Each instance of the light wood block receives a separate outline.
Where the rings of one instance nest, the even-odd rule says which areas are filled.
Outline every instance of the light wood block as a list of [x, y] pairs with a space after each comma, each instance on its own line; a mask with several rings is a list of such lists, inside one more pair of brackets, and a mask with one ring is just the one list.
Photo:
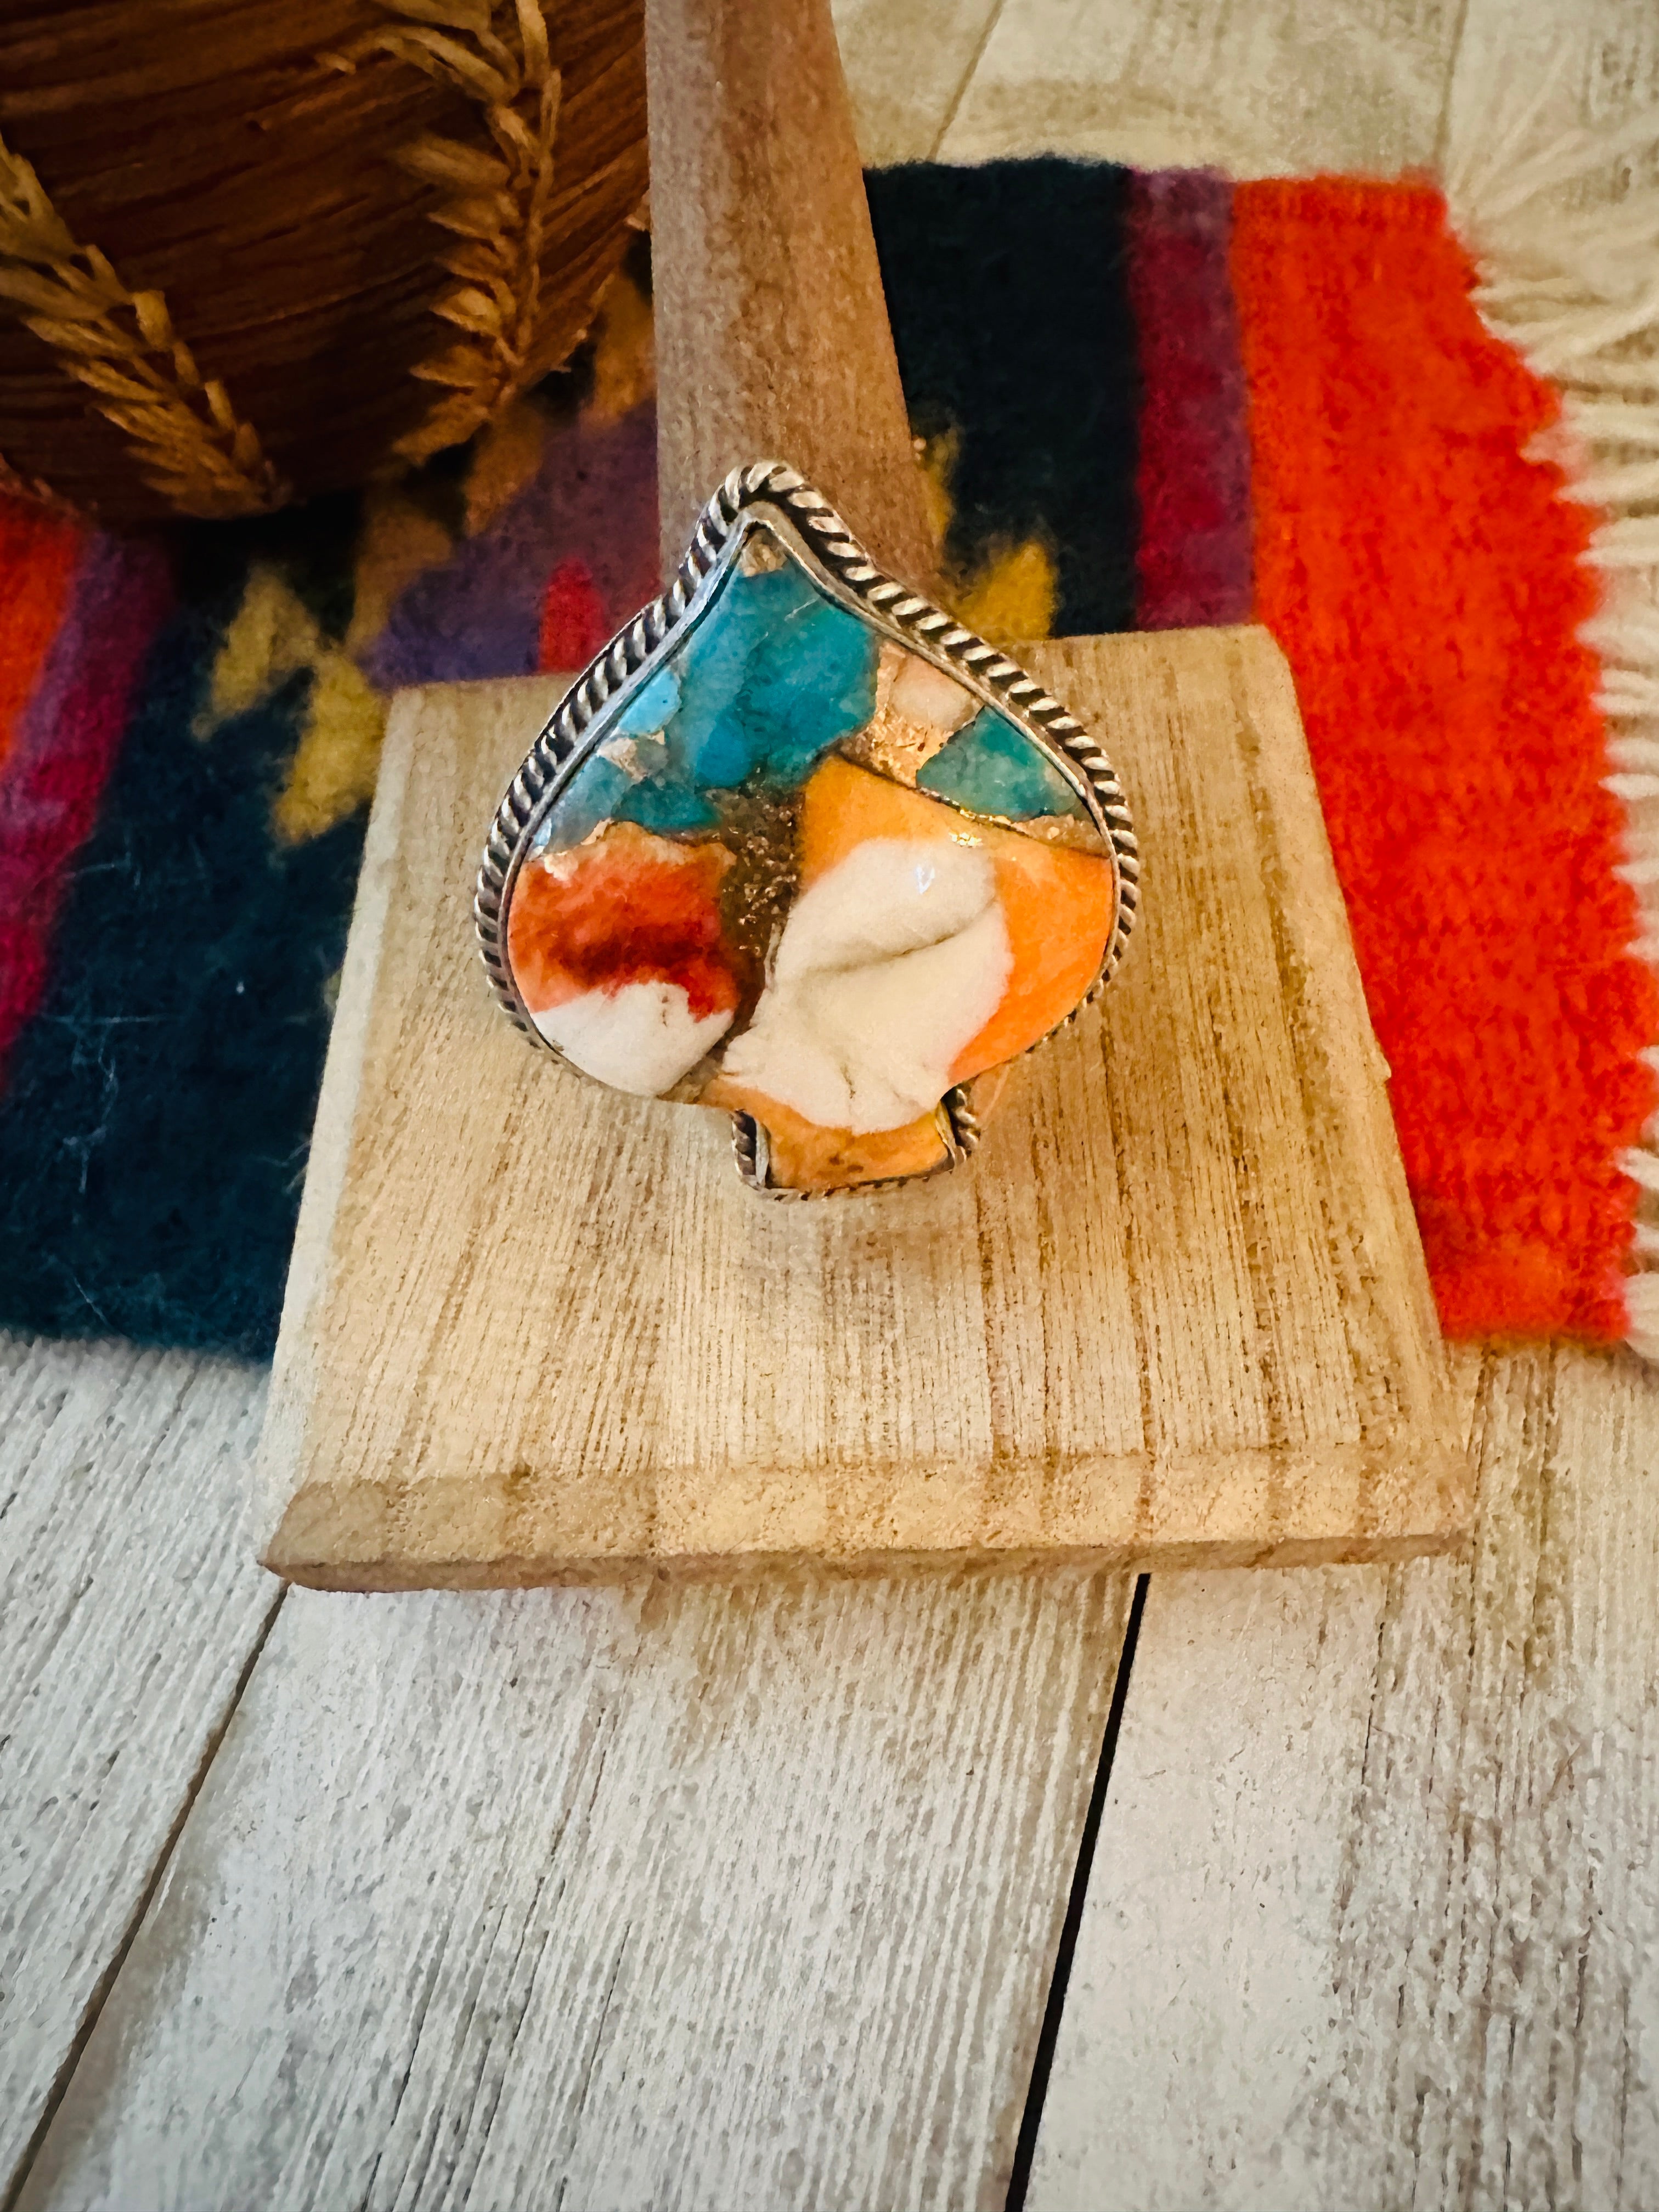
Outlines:
[[[1067, 1557], [1108, 1562], [1376, 1557], [1454, 1544], [1468, 1522], [1468, 1475], [1445, 1427], [1437, 1340], [1382, 1084], [1287, 674], [1261, 634], [1070, 641], [1030, 655], [1034, 671], [1108, 738], [1145, 833], [1147, 920], [1126, 982], [1068, 1036], [1023, 1067], [975, 1170], [912, 1190], [801, 1207], [757, 1202], [737, 1183], [717, 1120], [616, 1097], [561, 1076], [491, 1015], [466, 942], [465, 894], [488, 811], [552, 699], [545, 685], [406, 699], [388, 741], [283, 1322], [264, 1453], [269, 1563], [290, 1577], [341, 1587], [529, 1581], [806, 1562], [849, 1567]], [[818, 476], [894, 572], [921, 580], [933, 556], [823, 0], [649, 0], [664, 546], [673, 558], [696, 504], [732, 460], [769, 449]]]
[[268, 1565], [293, 1579], [341, 1588], [516, 1583], [807, 1563], [844, 1568], [1062, 1557], [1123, 1565], [1382, 1559], [1455, 1546], [1471, 1517], [1467, 1459], [1450, 1428], [1427, 1284], [1287, 671], [1265, 632], [1238, 630], [1059, 641], [1027, 650], [1041, 678], [1108, 734], [1145, 835], [1145, 925], [1121, 979], [1071, 1031], [1022, 1064], [974, 1166], [908, 1191], [804, 1205], [758, 1200], [737, 1182], [720, 1118], [605, 1093], [532, 1054], [492, 1010], [469, 940], [465, 899], [481, 822], [556, 689], [533, 681], [406, 694], [394, 713], [319, 1116], [264, 1441]]
[[646, 10], [653, 204], [653, 329], [658, 375], [658, 477], [664, 575], [673, 575], [707, 498], [732, 467], [764, 457], [784, 459], [834, 500], [852, 530], [890, 573], [928, 592], [937, 556], [887, 319], [853, 122], [827, 0], [649, 0]]

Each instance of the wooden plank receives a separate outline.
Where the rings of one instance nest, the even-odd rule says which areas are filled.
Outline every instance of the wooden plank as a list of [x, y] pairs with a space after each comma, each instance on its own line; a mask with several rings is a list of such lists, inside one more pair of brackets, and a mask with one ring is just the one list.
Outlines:
[[358, 1597], [291, 1595], [22, 2197], [23, 2207], [459, 2207], [1000, 2206], [1127, 1604], [1124, 1580], [1058, 1575], [783, 1585]]
[[[1453, 173], [1486, 152], [1519, 121], [1527, 125], [1515, 151], [1529, 155], [1547, 148], [1559, 133], [1584, 128], [1608, 132], [1659, 108], [1659, 21], [1649, 0], [1529, 0], [1523, 9], [1504, 4], [1504, 0], [1469, 0], [1447, 105], [1447, 168]], [[1644, 171], [1635, 171], [1627, 149], [1571, 189], [1571, 198], [1585, 208], [1620, 198], [1633, 182], [1659, 182], [1651, 156]]]
[[1266, 1577], [1156, 1577], [1149, 1597], [1027, 2203], [1039, 2212], [1097, 2206], [1101, 2172], [1136, 2208], [1267, 2206], [1310, 2212], [1334, 2204], [1643, 2207], [1659, 2200], [1659, 2117], [1651, 2056], [1659, 2033], [1659, 1381], [1632, 1359], [1558, 1348], [1487, 1357], [1475, 1407], [1482, 1510], [1474, 1559]]
[[[1032, 2212], [1098, 2212], [1100, 2175], [1112, 2175], [1115, 2202], [1148, 2212], [1237, 2204], [1306, 2212], [1339, 2203], [1307, 2173], [1295, 2124], [1324, 2073], [1334, 2028], [1333, 1925], [1359, 1791], [1389, 1570], [1350, 1566], [1279, 1575], [1155, 1577], [1150, 1586], [1026, 2200]], [[1427, 1562], [1421, 1572], [1443, 1581], [1457, 1571], [1451, 1562]], [[1294, 1844], [1286, 1835], [1286, 1778], [1295, 1818]]]
[[870, 167], [934, 158], [995, 20], [1000, 0], [835, 0], [833, 13], [862, 160]]
[[1266, 633], [1246, 630], [1060, 641], [1032, 650], [1038, 675], [1111, 735], [1142, 825], [1146, 913], [1128, 966], [1097, 1011], [1024, 1065], [973, 1170], [876, 1200], [798, 1208], [758, 1203], [730, 1171], [719, 1117], [629, 1101], [574, 1081], [525, 1048], [489, 1006], [455, 910], [477, 834], [478, 793], [499, 788], [548, 699], [534, 684], [432, 689], [395, 709], [319, 1122], [265, 1434], [267, 1561], [291, 1578], [338, 1587], [524, 1582], [805, 1559], [866, 1569], [886, 1561], [1091, 1555], [1103, 1563], [1396, 1556], [1458, 1541], [1470, 1514], [1467, 1468], [1444, 1425], [1438, 1342], [1387, 1103], [1286, 671]]
[[973, 161], [1039, 151], [1120, 161], [1146, 167], [1216, 164], [1237, 177], [1358, 167], [1387, 173], [1433, 161], [1462, 4], [1455, 0], [1255, 0], [1244, 7], [1211, 0], [1006, 0], [939, 150], [946, 161]]
[[264, 1376], [241, 1366], [117, 1346], [65, 1345], [0, 1337], [0, 2202], [3, 2202], [138, 1916], [281, 1590], [253, 1565], [244, 1534], [247, 1474], [262, 1409]]

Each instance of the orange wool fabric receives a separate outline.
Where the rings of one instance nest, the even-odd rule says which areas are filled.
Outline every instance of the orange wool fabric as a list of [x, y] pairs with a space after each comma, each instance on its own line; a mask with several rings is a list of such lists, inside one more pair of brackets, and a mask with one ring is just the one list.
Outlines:
[[1636, 1189], [1613, 1164], [1653, 1109], [1654, 1080], [1638, 1054], [1659, 1036], [1659, 987], [1628, 948], [1638, 930], [1632, 894], [1613, 872], [1621, 855], [1620, 809], [1600, 785], [1607, 769], [1595, 658], [1575, 635], [1597, 601], [1595, 574], [1579, 564], [1595, 517], [1562, 498], [1563, 472], [1524, 449], [1559, 414], [1557, 397], [1483, 327], [1469, 297], [1474, 273], [1434, 191], [1335, 179], [1243, 184], [1235, 194], [1231, 257], [1250, 405], [1256, 610], [1291, 660], [1376, 1035], [1391, 1066], [1395, 1117], [1443, 1326], [1450, 1335], [1563, 1334], [1612, 1340], [1628, 1327], [1622, 1283]]
[[0, 767], [10, 751], [17, 720], [31, 695], [64, 610], [82, 544], [81, 527], [24, 502], [0, 495]]

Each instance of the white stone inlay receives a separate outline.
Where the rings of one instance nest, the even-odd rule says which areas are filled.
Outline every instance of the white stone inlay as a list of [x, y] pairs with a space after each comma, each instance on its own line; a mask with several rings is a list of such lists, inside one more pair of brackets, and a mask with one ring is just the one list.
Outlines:
[[991, 860], [984, 850], [955, 842], [874, 838], [860, 845], [798, 897], [782, 932], [769, 983], [748, 1030], [732, 1042], [723, 1060], [726, 1073], [819, 1125], [865, 1133], [902, 1126], [932, 1109], [950, 1085], [951, 1065], [994, 1014], [1007, 984], [1013, 957]]
[[730, 1026], [732, 1012], [718, 1010], [701, 1018], [693, 1015], [685, 989], [664, 979], [629, 982], [616, 991], [591, 990], [532, 1016], [539, 1031], [583, 1073], [615, 1088], [644, 1096], [659, 1096], [697, 1065]]

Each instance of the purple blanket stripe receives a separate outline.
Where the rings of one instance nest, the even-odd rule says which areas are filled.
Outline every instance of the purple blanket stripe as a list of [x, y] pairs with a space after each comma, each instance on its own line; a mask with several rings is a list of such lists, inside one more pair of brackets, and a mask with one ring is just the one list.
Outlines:
[[1134, 179], [1128, 228], [1129, 277], [1144, 389], [1137, 480], [1142, 534], [1138, 556], [1138, 626], [1154, 629], [1243, 623], [1250, 614], [1252, 531], [1247, 401], [1238, 320], [1230, 272], [1232, 186], [1218, 173], [1180, 170], [1141, 173]]
[[478, 537], [463, 542], [443, 567], [421, 576], [400, 596], [383, 631], [362, 655], [363, 672], [378, 688], [535, 672], [543, 602], [549, 576], [563, 560], [579, 557], [589, 569], [610, 626], [617, 626], [659, 590], [654, 407], [646, 403], [610, 423], [576, 419], [552, 432], [536, 475]]

